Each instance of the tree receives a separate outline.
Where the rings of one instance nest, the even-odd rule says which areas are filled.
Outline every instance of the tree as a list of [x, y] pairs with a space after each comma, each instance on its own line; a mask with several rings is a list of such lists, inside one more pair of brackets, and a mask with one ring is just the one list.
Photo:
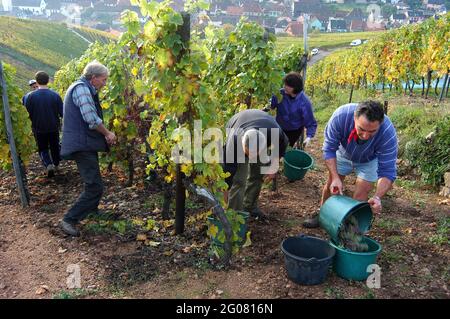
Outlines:
[[449, 11], [450, 9], [450, 0], [445, 0], [444, 3], [446, 7], [447, 11]]
[[95, 11], [95, 9], [90, 7], [86, 9], [81, 13], [81, 18], [85, 20], [89, 20], [92, 16]]
[[388, 4], [382, 7], [382, 14], [384, 18], [388, 18], [392, 15], [396, 13], [397, 11], [396, 7], [393, 6]]

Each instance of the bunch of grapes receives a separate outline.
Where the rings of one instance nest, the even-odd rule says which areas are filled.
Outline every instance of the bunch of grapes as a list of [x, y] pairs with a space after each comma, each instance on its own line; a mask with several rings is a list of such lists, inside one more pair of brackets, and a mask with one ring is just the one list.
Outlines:
[[348, 250], [356, 252], [368, 252], [368, 246], [363, 240], [363, 232], [360, 230], [357, 219], [353, 216], [350, 216], [344, 223], [341, 228], [339, 235], [340, 242], [342, 246]]

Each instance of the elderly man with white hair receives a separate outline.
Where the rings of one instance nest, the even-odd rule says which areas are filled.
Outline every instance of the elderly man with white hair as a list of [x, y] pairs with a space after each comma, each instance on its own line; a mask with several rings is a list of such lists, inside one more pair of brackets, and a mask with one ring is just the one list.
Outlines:
[[224, 149], [224, 170], [231, 174], [226, 181], [229, 186], [228, 207], [238, 211], [248, 211], [253, 217], [260, 218], [264, 216], [256, 204], [261, 190], [264, 175], [269, 179], [273, 179], [278, 169], [279, 159], [284, 156], [285, 151], [289, 143], [288, 139], [279, 125], [273, 117], [265, 112], [258, 110], [252, 109], [240, 112], [233, 116], [226, 125], [227, 137]]
[[101, 88], [105, 86], [109, 73], [107, 67], [94, 60], [85, 67], [82, 77], [71, 85], [67, 90], [64, 101], [63, 133], [62, 137], [61, 156], [66, 159], [75, 161], [84, 184], [84, 191], [65, 215], [61, 223], [61, 227], [64, 232], [72, 236], [81, 235], [75, 226], [89, 214], [98, 212], [98, 206], [103, 193], [103, 184], [100, 172], [98, 156], [98, 152], [109, 152], [109, 145], [116, 143], [116, 136], [104, 126], [102, 109], [100, 103], [98, 93]]

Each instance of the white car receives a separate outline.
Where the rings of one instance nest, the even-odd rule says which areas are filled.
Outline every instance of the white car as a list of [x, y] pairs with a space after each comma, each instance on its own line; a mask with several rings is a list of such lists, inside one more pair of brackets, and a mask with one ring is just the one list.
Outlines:
[[314, 48], [313, 50], [312, 48], [311, 55], [315, 55], [318, 54], [319, 50], [318, 48]]
[[362, 41], [359, 39], [355, 39], [357, 40], [353, 40], [350, 44], [350, 46], [357, 46], [362, 44]]

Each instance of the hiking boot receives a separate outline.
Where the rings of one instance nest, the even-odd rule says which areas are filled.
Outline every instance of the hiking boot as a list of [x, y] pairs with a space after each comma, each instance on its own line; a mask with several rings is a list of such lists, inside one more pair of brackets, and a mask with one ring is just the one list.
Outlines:
[[60, 226], [63, 232], [67, 234], [75, 237], [79, 237], [80, 236], [80, 232], [76, 229], [75, 225], [70, 223], [63, 220], [62, 220], [60, 224]]
[[47, 169], [47, 176], [51, 178], [52, 177], [54, 177], [55, 173], [55, 166], [53, 164], [49, 164], [46, 169]]
[[267, 218], [267, 216], [257, 207], [251, 210], [250, 211], [250, 216], [256, 219], [260, 219], [262, 220]]
[[319, 216], [320, 215], [316, 214], [310, 218], [306, 219], [303, 223], [303, 227], [308, 228], [318, 228], [320, 226], [319, 223]]

